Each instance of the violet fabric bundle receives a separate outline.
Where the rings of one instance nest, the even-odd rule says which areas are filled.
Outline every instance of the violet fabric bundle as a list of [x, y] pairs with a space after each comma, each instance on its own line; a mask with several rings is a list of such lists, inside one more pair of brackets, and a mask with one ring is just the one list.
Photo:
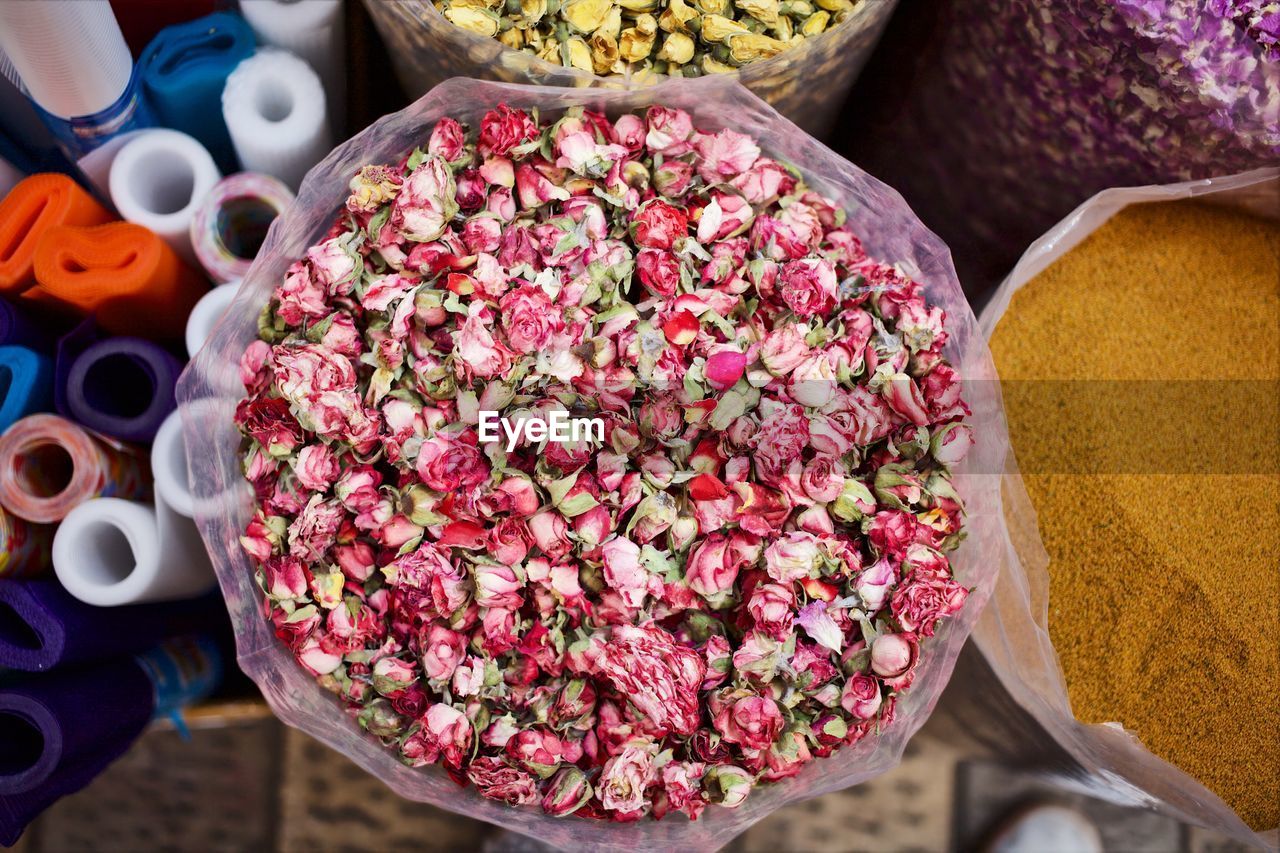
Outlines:
[[0, 298], [0, 346], [22, 346], [37, 351], [47, 353], [52, 351], [53, 341], [46, 328], [27, 313], [7, 300]]
[[152, 342], [138, 338], [111, 338], [93, 343], [69, 360], [65, 350], [60, 349], [58, 365], [58, 412], [94, 431], [127, 442], [149, 443], [164, 420], [176, 407], [174, 389], [182, 368], [181, 362], [164, 348]]
[[221, 676], [221, 655], [216, 646], [205, 639], [173, 640], [139, 657], [122, 657], [88, 667], [44, 675], [0, 687], [0, 845], [13, 845], [29, 823], [56, 800], [83, 787], [134, 743], [152, 717], [167, 715], [188, 702], [207, 696]]
[[169, 637], [195, 632], [211, 632], [226, 624], [225, 609], [219, 596], [209, 595], [194, 600], [169, 602], [162, 605], [138, 605], [104, 608], [86, 604], [73, 597], [55, 580], [0, 580], [0, 667], [29, 671], [41, 671], [143, 651]]

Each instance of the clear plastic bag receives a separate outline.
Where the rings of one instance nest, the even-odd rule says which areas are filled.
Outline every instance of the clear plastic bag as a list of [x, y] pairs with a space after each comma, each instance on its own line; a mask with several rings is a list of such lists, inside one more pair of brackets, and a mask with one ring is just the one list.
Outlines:
[[[276, 222], [231, 306], [179, 382], [179, 395], [198, 522], [215, 567], [234, 624], [240, 665], [259, 686], [278, 717], [345, 754], [400, 794], [509, 828], [563, 848], [629, 851], [639, 848], [715, 849], [782, 805], [866, 781], [896, 766], [907, 741], [927, 719], [950, 675], [955, 660], [995, 583], [998, 562], [1006, 541], [997, 489], [1009, 442], [989, 351], [956, 279], [945, 244], [921, 226], [898, 194], [817, 142], [732, 80], [694, 90], [678, 80], [637, 91], [543, 88], [455, 78], [404, 110], [385, 117], [335, 150], [306, 176], [295, 201]], [[349, 177], [364, 163], [394, 162], [427, 136], [436, 121], [447, 114], [475, 126], [485, 111], [502, 102], [551, 116], [573, 105], [587, 105], [615, 114], [658, 103], [687, 109], [700, 129], [740, 128], [750, 130], [767, 153], [798, 166], [812, 186], [845, 206], [851, 224], [871, 255], [900, 262], [950, 318], [947, 354], [963, 378], [978, 444], [956, 473], [955, 482], [968, 507], [968, 537], [953, 558], [959, 580], [973, 589], [965, 608], [928, 639], [915, 683], [899, 702], [895, 719], [880, 737], [871, 737], [808, 765], [798, 777], [756, 789], [736, 811], [711, 806], [696, 823], [672, 814], [663, 820], [621, 824], [547, 817], [536, 807], [516, 809], [482, 797], [472, 788], [461, 788], [437, 768], [411, 769], [355, 724], [279, 642], [265, 617], [253, 571], [238, 541], [252, 510], [252, 493], [241, 472], [240, 437], [231, 418], [243, 392], [237, 364], [244, 349], [257, 336], [257, 317], [289, 263], [324, 233], [347, 196]]]
[[[548, 62], [528, 52], [509, 49], [496, 40], [472, 33], [447, 21], [429, 0], [366, 0], [366, 6], [390, 52], [399, 80], [412, 97], [420, 96], [445, 79], [460, 76], [539, 85], [573, 87], [640, 88], [644, 85], [623, 76], [599, 76]], [[843, 23], [771, 58], [747, 65], [732, 76], [798, 125], [819, 137], [829, 128], [850, 89], [878, 41], [899, 0], [862, 0], [861, 6]], [[682, 85], [697, 89], [718, 77], [682, 79]]]
[[[1007, 566], [972, 637], [1002, 689], [994, 689], [979, 670], [976, 678], [947, 700], [948, 710], [971, 699], [989, 706], [985, 713], [958, 707], [954, 715], [980, 742], [989, 745], [1004, 741], [1002, 753], [1032, 760], [1057, 779], [1091, 795], [1122, 804], [1152, 808], [1184, 822], [1202, 826], [1254, 845], [1274, 848], [1280, 841], [1278, 829], [1255, 833], [1223, 801], [1195, 779], [1148, 751], [1137, 737], [1117, 723], [1086, 725], [1075, 719], [1071, 710], [1065, 679], [1048, 632], [1049, 560], [1036, 528], [1036, 514], [1010, 453], [1003, 491], [1008, 520]], [[1172, 184], [1106, 190], [1084, 203], [1029, 248], [982, 313], [980, 328], [989, 336], [1008, 307], [1014, 293], [1129, 204], [1193, 198], [1243, 209], [1280, 220], [1280, 168], [1268, 168], [1228, 177]], [[1035, 744], [1034, 728], [1022, 724], [1029, 714], [1054, 743]], [[1014, 708], [999, 706], [1011, 698]]]

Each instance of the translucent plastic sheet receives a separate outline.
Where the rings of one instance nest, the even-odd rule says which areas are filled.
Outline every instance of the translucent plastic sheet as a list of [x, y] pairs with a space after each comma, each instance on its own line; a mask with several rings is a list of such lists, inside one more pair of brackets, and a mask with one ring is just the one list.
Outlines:
[[[629, 851], [657, 848], [715, 849], [782, 805], [866, 781], [896, 766], [906, 743], [928, 717], [950, 675], [956, 657], [992, 589], [1007, 540], [997, 492], [1009, 442], [989, 351], [956, 280], [945, 244], [922, 227], [898, 194], [818, 143], [731, 79], [693, 90], [679, 80], [638, 91], [541, 88], [455, 78], [403, 111], [386, 117], [334, 151], [306, 176], [296, 202], [277, 220], [235, 300], [181, 380], [179, 389], [198, 523], [210, 551], [235, 627], [240, 665], [255, 680], [278, 716], [346, 755], [402, 795], [510, 828], [563, 848]], [[436, 768], [411, 770], [360, 729], [296, 662], [265, 620], [252, 569], [237, 541], [251, 513], [252, 492], [241, 476], [240, 439], [231, 417], [243, 391], [236, 368], [244, 347], [255, 338], [258, 313], [289, 263], [324, 233], [346, 196], [349, 177], [362, 164], [393, 162], [426, 137], [435, 121], [447, 114], [475, 126], [485, 111], [501, 102], [550, 115], [581, 103], [615, 114], [658, 103], [687, 109], [700, 129], [741, 128], [753, 133], [766, 153], [798, 165], [814, 188], [840, 202], [849, 212], [850, 224], [873, 256], [897, 261], [924, 285], [929, 299], [947, 310], [950, 334], [946, 353], [963, 378], [978, 444], [956, 474], [956, 484], [968, 507], [968, 537], [953, 558], [959, 580], [974, 589], [964, 609], [927, 640], [919, 675], [898, 705], [895, 721], [884, 732], [811, 763], [797, 778], [758, 787], [736, 811], [711, 806], [696, 823], [674, 814], [661, 821], [615, 824], [547, 817], [537, 808], [516, 809], [481, 797], [471, 788], [462, 789]]]
[[[1123, 804], [1154, 808], [1179, 820], [1206, 827], [1254, 845], [1276, 847], [1280, 836], [1276, 829], [1255, 834], [1222, 800], [1193, 778], [1149, 752], [1135, 735], [1116, 723], [1084, 725], [1072, 715], [1064, 676], [1048, 632], [1049, 558], [1037, 533], [1035, 512], [1010, 454], [1003, 492], [1009, 524], [1008, 563], [973, 637], [993, 672], [1020, 708], [1031, 715], [1069, 757], [1054, 769], [1060, 779], [1092, 795]], [[1087, 201], [1030, 247], [984, 311], [980, 323], [983, 333], [990, 336], [1014, 293], [1128, 204], [1193, 198], [1237, 207], [1280, 220], [1280, 169], [1270, 168], [1233, 176], [1174, 184], [1106, 190]], [[1003, 719], [992, 719], [991, 728], [1003, 726]], [[974, 683], [973, 692], [993, 693]], [[1011, 730], [1006, 735], [1015, 741], [1021, 736]], [[1275, 784], [1274, 780], [1259, 779], [1258, 785]]]
[[[526, 52], [509, 49], [496, 40], [472, 33], [447, 21], [429, 0], [364, 0], [388, 49], [401, 82], [411, 96], [420, 96], [445, 79], [462, 76], [539, 85], [574, 87], [636, 88], [642, 85], [623, 76], [602, 77], [551, 63]], [[853, 14], [843, 23], [771, 58], [744, 66], [737, 74], [680, 80], [680, 85], [697, 90], [710, 82], [709, 96], [723, 83], [722, 77], [734, 78], [775, 107], [779, 112], [816, 136], [830, 127], [847, 94], [878, 41], [899, 0], [863, 0]]]

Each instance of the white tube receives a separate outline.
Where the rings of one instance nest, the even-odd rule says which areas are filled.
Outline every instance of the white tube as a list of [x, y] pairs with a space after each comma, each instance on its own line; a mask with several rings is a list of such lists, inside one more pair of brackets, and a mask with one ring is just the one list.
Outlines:
[[153, 440], [151, 458], [155, 494], [175, 512], [186, 518], [194, 518], [194, 502], [188, 472], [187, 453], [179, 411], [174, 411], [165, 419]]
[[229, 77], [222, 98], [224, 119], [241, 164], [245, 170], [270, 174], [296, 190], [306, 172], [328, 153], [332, 145], [326, 115], [324, 92], [318, 76], [302, 59], [282, 51], [267, 49], [242, 62]]
[[0, 2], [0, 45], [11, 60], [32, 99], [50, 114], [66, 119], [93, 115], [115, 104], [127, 88], [133, 71], [132, 57], [108, 0], [45, 0], [41, 2]]
[[215, 326], [232, 302], [240, 286], [239, 280], [216, 286], [199, 300], [189, 316], [186, 328], [185, 337], [186, 348], [190, 357], [194, 357], [203, 346]]
[[52, 548], [53, 564], [59, 580], [70, 594], [88, 604], [104, 607], [196, 597], [211, 589], [216, 581], [199, 533], [192, 521], [179, 515], [157, 493], [155, 506], [113, 498], [97, 498], [79, 505], [68, 514], [56, 531]]
[[190, 224], [200, 204], [222, 176], [209, 153], [195, 138], [173, 130], [158, 129], [145, 131], [132, 138], [116, 155], [110, 167], [109, 183], [111, 199], [123, 219], [149, 228], [160, 236], [189, 264], [199, 269], [190, 240]]
[[289, 51], [307, 62], [318, 74], [326, 90], [328, 111], [334, 130], [341, 130], [345, 113], [345, 91], [346, 73], [343, 5], [341, 0], [240, 0], [241, 11], [260, 43]]

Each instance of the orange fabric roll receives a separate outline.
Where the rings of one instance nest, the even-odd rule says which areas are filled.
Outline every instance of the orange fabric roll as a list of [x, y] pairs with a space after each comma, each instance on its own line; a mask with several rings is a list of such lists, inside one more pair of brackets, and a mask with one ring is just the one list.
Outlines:
[[27, 177], [12, 188], [0, 203], [0, 294], [12, 296], [20, 294], [35, 284], [34, 257], [39, 240], [49, 229], [59, 226], [90, 226], [111, 222], [115, 217], [69, 177], [54, 173], [43, 173]]
[[188, 316], [198, 299], [209, 290], [207, 280], [186, 266], [159, 236], [142, 226], [123, 221], [91, 227], [57, 227], [46, 231], [35, 251], [35, 271], [39, 293], [45, 301], [85, 314], [94, 314], [97, 325], [108, 333], [162, 340], [182, 338]]

